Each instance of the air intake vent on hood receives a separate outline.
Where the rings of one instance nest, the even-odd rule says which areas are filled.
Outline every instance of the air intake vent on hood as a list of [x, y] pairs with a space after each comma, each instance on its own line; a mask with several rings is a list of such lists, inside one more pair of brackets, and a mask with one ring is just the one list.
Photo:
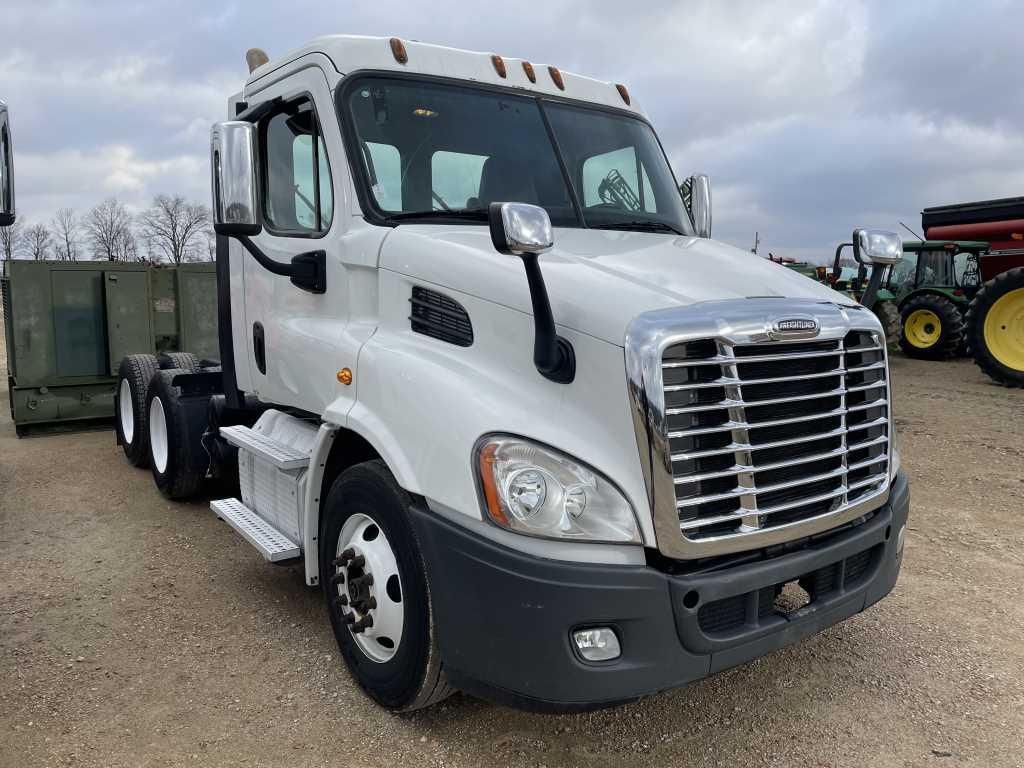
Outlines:
[[464, 307], [456, 301], [447, 296], [419, 286], [413, 286], [410, 301], [412, 305], [411, 326], [413, 331], [456, 345], [466, 347], [471, 346], [473, 342], [473, 332], [470, 319]]

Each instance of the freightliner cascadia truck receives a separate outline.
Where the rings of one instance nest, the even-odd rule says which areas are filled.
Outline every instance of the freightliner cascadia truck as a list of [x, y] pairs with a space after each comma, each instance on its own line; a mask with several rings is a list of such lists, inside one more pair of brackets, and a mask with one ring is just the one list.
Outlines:
[[[686, 684], [800, 640], [863, 610], [892, 590], [900, 568], [909, 497], [894, 440], [889, 373], [882, 328], [870, 310], [790, 270], [711, 239], [710, 186], [705, 176], [689, 177], [685, 203], [661, 143], [627, 88], [521, 60], [397, 39], [332, 35], [273, 62], [257, 49], [249, 51], [250, 76], [212, 132], [211, 161], [217, 248], [220, 359], [129, 357], [122, 362], [118, 390], [118, 438], [131, 462], [149, 465], [159, 490], [172, 499], [207, 493], [213, 510], [272, 563], [294, 563], [321, 593], [342, 657], [366, 693], [390, 711], [434, 704], [455, 690], [530, 709], [567, 711], [611, 705]], [[874, 229], [854, 232], [858, 259], [889, 264], [901, 251], [899, 236]]]

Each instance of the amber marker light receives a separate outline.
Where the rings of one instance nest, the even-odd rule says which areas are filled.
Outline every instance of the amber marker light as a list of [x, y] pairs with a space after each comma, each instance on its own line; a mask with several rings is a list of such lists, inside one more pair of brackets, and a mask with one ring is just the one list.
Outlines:
[[402, 41], [398, 38], [390, 38], [390, 46], [394, 57], [397, 62], [401, 64], [406, 64], [408, 60], [406, 49]]
[[561, 90], [565, 90], [565, 87], [561, 72], [558, 68], [549, 65], [548, 69], [550, 77], [556, 86]]
[[627, 88], [622, 84], [616, 84], [616, 88], [619, 94], [626, 105], [630, 105], [631, 103], [630, 96]]
[[339, 383], [347, 386], [351, 384], [353, 379], [353, 375], [351, 369], [346, 367], [337, 372], [337, 379]]
[[527, 77], [531, 83], [536, 83], [536, 75], [534, 69], [532, 65], [529, 61], [522, 61], [522, 67]]
[[501, 56], [495, 54], [490, 57], [495, 70], [502, 79], [506, 78], [507, 74], [506, 66]]
[[494, 464], [497, 445], [493, 444], [486, 445], [479, 453], [479, 470], [488, 512], [494, 521], [504, 526], [509, 527], [508, 519], [501, 507], [498, 491], [495, 482]]

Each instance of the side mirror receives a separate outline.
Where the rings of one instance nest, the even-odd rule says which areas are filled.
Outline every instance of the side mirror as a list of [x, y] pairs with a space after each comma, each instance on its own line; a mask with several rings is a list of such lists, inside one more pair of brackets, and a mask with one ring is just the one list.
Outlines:
[[712, 225], [711, 190], [709, 176], [702, 174], [689, 177], [685, 184], [689, 191], [689, 203], [688, 208], [696, 236], [703, 238], [710, 238]]
[[13, 155], [13, 148], [7, 106], [0, 100], [0, 226], [11, 226], [16, 218], [14, 178]]
[[551, 248], [553, 244], [553, 232], [549, 216], [544, 208], [535, 205], [520, 203], [491, 203], [489, 207], [489, 224], [493, 244], [500, 253], [511, 255], [537, 254]]
[[550, 380], [559, 383], [571, 383], [574, 379], [576, 367], [574, 349], [570, 342], [557, 334], [544, 279], [538, 261], [538, 255], [553, 246], [553, 234], [550, 219], [544, 208], [530, 204], [493, 202], [488, 206], [488, 220], [492, 242], [497, 251], [504, 254], [519, 256], [523, 261], [530, 290], [535, 329], [534, 362], [539, 373]]
[[901, 236], [894, 232], [876, 229], [855, 229], [852, 236], [854, 255], [855, 260], [861, 264], [873, 264], [886, 265], [895, 264], [901, 261], [903, 249]]
[[229, 121], [215, 124], [211, 131], [211, 161], [214, 228], [217, 234], [229, 236], [256, 236], [262, 231], [257, 193], [255, 156], [256, 130], [252, 123], [240, 121]]

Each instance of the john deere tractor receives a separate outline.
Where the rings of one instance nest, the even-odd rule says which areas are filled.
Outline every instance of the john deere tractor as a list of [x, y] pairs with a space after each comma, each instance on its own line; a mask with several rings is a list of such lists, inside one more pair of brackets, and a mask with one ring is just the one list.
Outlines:
[[988, 251], [989, 243], [979, 241], [926, 240], [922, 241], [904, 241], [903, 260], [889, 271], [884, 284], [894, 297], [900, 313], [900, 348], [910, 357], [938, 360], [964, 354], [966, 350], [965, 317], [971, 301], [980, 288], [978, 257]]

